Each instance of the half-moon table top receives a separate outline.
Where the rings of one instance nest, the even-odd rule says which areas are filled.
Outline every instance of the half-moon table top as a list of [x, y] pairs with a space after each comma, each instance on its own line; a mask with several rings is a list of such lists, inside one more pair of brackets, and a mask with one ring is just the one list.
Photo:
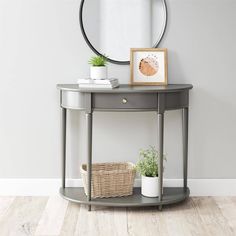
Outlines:
[[193, 88], [193, 85], [189, 84], [171, 84], [164, 86], [141, 86], [125, 84], [120, 84], [120, 86], [116, 88], [112, 89], [96, 88], [79, 88], [79, 84], [58, 84], [57, 87], [58, 89], [66, 91], [72, 91], [84, 93], [163, 93], [176, 92], [185, 90], [189, 90]]

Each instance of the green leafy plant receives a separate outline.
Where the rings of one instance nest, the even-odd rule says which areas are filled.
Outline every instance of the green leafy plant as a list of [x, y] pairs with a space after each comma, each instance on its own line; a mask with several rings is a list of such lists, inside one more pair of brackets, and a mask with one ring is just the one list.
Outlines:
[[[136, 165], [136, 169], [141, 175], [149, 177], [157, 177], [158, 175], [158, 162], [159, 154], [155, 147], [151, 146], [149, 146], [151, 147], [145, 150], [141, 149], [140, 152], [140, 158]], [[165, 156], [164, 159], [166, 160]]]
[[107, 59], [106, 57], [102, 55], [103, 56], [92, 56], [88, 62], [90, 65], [95, 66], [106, 66], [107, 64]]

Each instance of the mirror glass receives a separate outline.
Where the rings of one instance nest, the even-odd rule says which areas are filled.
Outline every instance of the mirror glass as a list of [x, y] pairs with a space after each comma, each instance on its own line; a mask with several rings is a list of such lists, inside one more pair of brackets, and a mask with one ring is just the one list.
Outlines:
[[130, 48], [144, 48], [157, 47], [164, 33], [166, 25], [166, 6], [164, 0], [86, 0], [82, 0], [81, 5], [80, 14], [81, 28], [84, 36], [88, 44], [94, 52], [105, 55], [112, 62], [120, 64], [128, 64], [130, 56]]

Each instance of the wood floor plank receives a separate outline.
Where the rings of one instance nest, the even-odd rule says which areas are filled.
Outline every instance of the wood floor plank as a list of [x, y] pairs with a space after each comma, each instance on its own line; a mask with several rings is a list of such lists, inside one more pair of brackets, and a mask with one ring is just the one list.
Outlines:
[[169, 234], [167, 228], [165, 216], [165, 212], [164, 210], [162, 211], [158, 211], [157, 209], [153, 211], [155, 212], [154, 213], [157, 220], [158, 234], [156, 235], [165, 236], [169, 236]]
[[113, 231], [115, 231], [115, 234], [113, 235], [120, 236], [127, 236], [128, 234], [128, 224], [127, 213], [127, 209], [125, 208], [115, 208], [114, 211], [114, 227]]
[[61, 229], [63, 225], [64, 220], [68, 204], [68, 201], [59, 196], [53, 196], [49, 198], [44, 211], [36, 229], [36, 231], [35, 235], [41, 235], [39, 236], [45, 235], [49, 236], [50, 235], [57, 236], [55, 235], [60, 235]]
[[156, 207], [150, 207], [148, 208], [138, 208], [140, 209], [129, 208], [127, 212], [128, 224], [128, 234], [131, 236], [144, 236], [142, 235], [149, 236], [160, 235], [156, 214], [158, 211]]
[[98, 225], [99, 235], [99, 236], [108, 235], [112, 235], [116, 236], [119, 230], [116, 229], [114, 223], [114, 208], [112, 207], [103, 207], [101, 208], [95, 209], [96, 215], [96, 220]]
[[197, 210], [195, 208], [191, 197], [184, 202], [183, 203], [168, 207], [163, 209], [163, 216], [165, 219], [166, 223], [166, 227], [169, 235], [173, 235], [180, 236], [178, 235], [195, 236], [199, 236], [206, 235], [204, 225], [201, 218], [200, 217]]
[[124, 236], [128, 235], [127, 232], [127, 223], [126, 210], [125, 208], [119, 209], [115, 209], [111, 207], [93, 207], [91, 212], [88, 212], [88, 210], [86, 206], [81, 206], [79, 217], [75, 233], [75, 235], [98, 236], [110, 235], [113, 236]]
[[70, 202], [69, 201], [68, 205], [64, 220], [62, 228], [60, 234], [60, 236], [64, 236], [75, 235], [75, 232], [78, 219], [80, 209], [80, 205], [76, 203]]
[[205, 235], [223, 236], [227, 235], [228, 236], [235, 236], [235, 235], [224, 216], [223, 215], [216, 203], [212, 197], [203, 197], [201, 198], [192, 198], [193, 200], [194, 205], [197, 210], [202, 221], [205, 227]]
[[229, 197], [231, 201], [235, 203], [236, 205], [236, 196], [233, 196]]
[[180, 212], [183, 217], [182, 218], [182, 223], [184, 230], [185, 235], [198, 236], [206, 235], [207, 236], [205, 233], [206, 231], [205, 226], [199, 214], [197, 209], [196, 209], [193, 201], [191, 197], [184, 202], [179, 206], [181, 207]]
[[75, 234], [77, 236], [84, 236], [82, 235], [91, 236], [95, 236], [99, 235], [99, 229], [97, 219], [97, 213], [93, 210], [89, 212], [87, 206], [83, 205], [81, 205], [78, 219], [76, 227]]
[[16, 197], [8, 209], [5, 215], [1, 218], [0, 223], [0, 235], [13, 236], [34, 235], [38, 222], [47, 202], [47, 197]]
[[177, 236], [182, 236], [186, 235], [186, 230], [183, 225], [182, 223], [183, 221], [183, 216], [181, 213], [182, 207], [181, 207], [178, 205], [174, 206], [168, 207], [166, 205], [162, 211], [162, 216], [165, 223], [165, 227], [166, 227], [165, 231], [166, 231], [164, 235]]
[[214, 199], [220, 210], [223, 215], [227, 221], [228, 224], [235, 236], [236, 234], [236, 201], [234, 201], [234, 197], [214, 197]]
[[14, 197], [1, 197], [0, 200], [0, 220], [5, 215], [12, 203], [14, 199]]

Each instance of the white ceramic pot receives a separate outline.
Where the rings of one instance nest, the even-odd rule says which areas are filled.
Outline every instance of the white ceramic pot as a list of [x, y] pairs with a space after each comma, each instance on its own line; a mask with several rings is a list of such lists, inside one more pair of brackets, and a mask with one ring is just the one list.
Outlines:
[[90, 77], [93, 79], [106, 79], [107, 77], [107, 67], [105, 66], [91, 66], [90, 69]]
[[150, 197], [158, 197], [159, 195], [159, 178], [157, 177], [151, 177], [141, 176], [141, 185], [142, 183], [141, 193], [143, 196]]

